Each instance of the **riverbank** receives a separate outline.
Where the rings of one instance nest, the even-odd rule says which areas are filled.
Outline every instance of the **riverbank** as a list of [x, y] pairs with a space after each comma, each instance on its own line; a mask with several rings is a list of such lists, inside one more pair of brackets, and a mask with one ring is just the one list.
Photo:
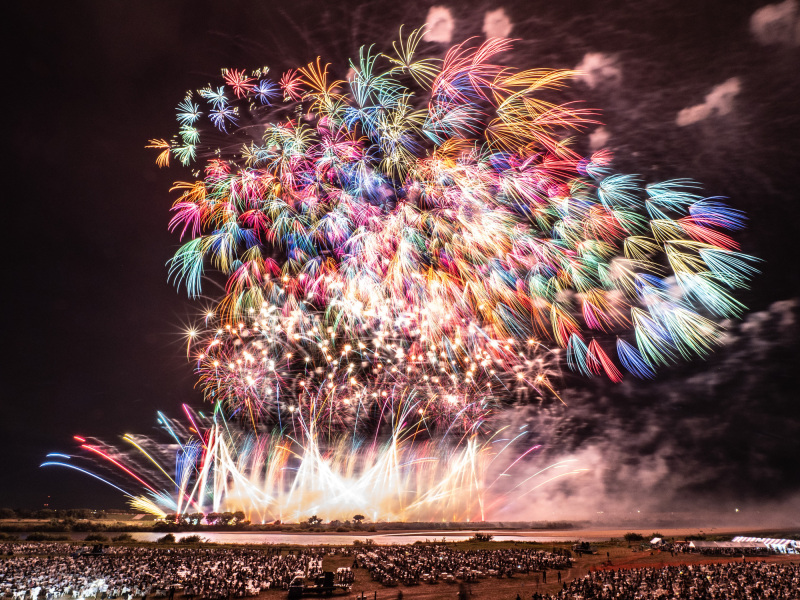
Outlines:
[[[360, 542], [367, 542], [382, 545], [438, 541], [453, 543], [469, 541], [478, 534], [489, 535], [494, 542], [513, 542], [564, 543], [575, 541], [601, 542], [620, 541], [629, 533], [637, 534], [647, 540], [655, 536], [678, 540], [687, 539], [725, 540], [735, 535], [742, 535], [755, 537], [800, 538], [800, 528], [774, 529], [731, 527], [687, 528], [658, 528], [654, 527], [634, 528], [608, 528], [584, 527], [558, 530], [546, 529], [539, 530], [531, 529], [516, 530], [508, 529], [469, 529], [457, 530], [423, 529], [396, 531], [355, 531], [347, 532], [325, 531], [258, 532], [246, 531], [212, 531], [192, 530], [180, 532], [158, 532], [136, 531], [130, 532], [131, 541], [147, 543], [156, 542], [168, 533], [172, 533], [178, 541], [185, 538], [199, 536], [205, 543], [228, 544], [272, 544], [306, 546], [329, 545], [349, 545]], [[106, 530], [101, 534], [86, 532], [66, 532], [50, 535], [73, 541], [108, 542], [121, 532]], [[15, 535], [21, 539], [27, 538], [32, 532], [20, 532]]]
[[285, 523], [279, 521], [267, 523], [253, 523], [249, 521], [234, 521], [229, 524], [211, 524], [192, 522], [187, 519], [177, 523], [169, 520], [113, 519], [55, 519], [0, 519], [0, 532], [11, 533], [41, 532], [60, 533], [70, 532], [87, 533], [93, 532], [170, 533], [273, 533], [308, 534], [322, 533], [337, 534], [372, 534], [382, 532], [400, 532], [412, 534], [423, 531], [447, 532], [500, 530], [507, 531], [564, 531], [586, 526], [587, 522], [545, 521], [503, 522], [355, 522], [346, 521]]

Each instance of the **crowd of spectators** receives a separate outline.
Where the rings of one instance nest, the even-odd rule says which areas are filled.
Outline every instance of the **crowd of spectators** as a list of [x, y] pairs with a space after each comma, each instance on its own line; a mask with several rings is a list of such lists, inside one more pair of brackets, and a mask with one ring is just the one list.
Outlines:
[[[270, 589], [287, 590], [292, 579], [299, 574], [310, 580], [322, 576], [322, 560], [327, 553], [354, 557], [352, 568], [340, 567], [335, 574], [336, 584], [353, 584], [355, 568], [366, 569], [373, 580], [387, 586], [446, 583], [462, 583], [457, 598], [466, 597], [463, 584], [480, 579], [534, 573], [536, 582], [546, 583], [549, 570], [552, 583], [562, 581], [562, 572], [573, 566], [569, 551], [548, 552], [522, 547], [516, 548], [463, 550], [436, 544], [328, 549], [306, 548], [286, 553], [279, 548], [227, 548], [93, 547], [77, 544], [16, 542], [0, 544], [0, 598], [19, 600], [53, 600], [71, 598], [142, 600], [161, 598], [173, 600], [176, 594], [194, 600], [227, 600], [256, 595]], [[591, 571], [586, 576], [566, 583], [556, 594], [533, 592], [531, 600], [800, 600], [800, 563], [743, 560], [730, 563]], [[456, 593], [442, 590], [442, 597], [456, 597]]]
[[800, 563], [738, 562], [720, 564], [667, 566], [658, 568], [595, 571], [564, 585], [562, 590], [554, 595], [533, 594], [533, 600], [708, 600], [797, 600], [800, 596]]
[[322, 573], [322, 553], [317, 550], [306, 550], [289, 554], [246, 548], [182, 548], [114, 547], [101, 552], [81, 552], [79, 548], [65, 544], [54, 547], [39, 544], [37, 554], [29, 546], [12, 548], [13, 555], [0, 556], [0, 596], [11, 596], [16, 600], [51, 600], [63, 597], [82, 598], [145, 598], [149, 596], [174, 598], [176, 593], [200, 600], [216, 600], [258, 595], [262, 590], [286, 588], [297, 573], [313, 578]]
[[353, 566], [367, 569], [374, 580], [388, 586], [402, 584], [413, 585], [423, 583], [453, 582], [457, 580], [470, 581], [487, 577], [510, 577], [517, 573], [567, 569], [573, 564], [571, 558], [563, 554], [527, 549], [510, 548], [506, 549], [463, 551], [436, 545], [416, 545], [412, 546], [390, 546], [378, 547], [357, 555]]
[[46, 555], [63, 554], [71, 554], [81, 550], [88, 550], [88, 547], [56, 542], [47, 543], [17, 542], [9, 542], [0, 544], [0, 556], [6, 556], [30, 554], [42, 554]]

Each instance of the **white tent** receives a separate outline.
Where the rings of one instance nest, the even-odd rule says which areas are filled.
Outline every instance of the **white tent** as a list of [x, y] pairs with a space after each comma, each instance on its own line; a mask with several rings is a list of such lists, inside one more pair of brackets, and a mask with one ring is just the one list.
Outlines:
[[740, 536], [733, 537], [734, 542], [762, 542], [772, 550], [780, 553], [793, 554], [800, 554], [800, 541], [796, 540], [771, 538], [763, 538]]
[[762, 541], [691, 541], [688, 547], [699, 549], [764, 549], [769, 547]]

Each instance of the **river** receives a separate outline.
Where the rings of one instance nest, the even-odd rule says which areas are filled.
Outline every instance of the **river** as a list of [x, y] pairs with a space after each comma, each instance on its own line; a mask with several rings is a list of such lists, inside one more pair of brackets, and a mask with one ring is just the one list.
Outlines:
[[[218, 543], [300, 545], [348, 545], [358, 540], [363, 542], [368, 539], [377, 544], [411, 544], [418, 541], [464, 541], [475, 535], [478, 531], [433, 531], [427, 531], [372, 533], [299, 533], [225, 532], [186, 532], [174, 534], [177, 539], [191, 535], [198, 535], [210, 542]], [[492, 535], [494, 541], [561, 542], [574, 539], [598, 541], [608, 536], [589, 537], [567, 531], [549, 532], [523, 531], [519, 532], [505, 530], [493, 531], [483, 530], [479, 532]], [[164, 536], [165, 532], [137, 532], [131, 534], [135, 540], [153, 542]]]

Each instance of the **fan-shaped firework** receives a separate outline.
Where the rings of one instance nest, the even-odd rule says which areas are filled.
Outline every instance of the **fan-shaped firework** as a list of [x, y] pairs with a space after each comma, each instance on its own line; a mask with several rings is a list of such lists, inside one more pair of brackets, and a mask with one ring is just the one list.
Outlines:
[[[122, 438], [129, 448], [122, 451], [99, 440], [76, 437], [83, 455], [51, 454], [42, 466], [58, 466], [77, 470], [109, 484], [127, 496], [133, 508], [163, 517], [169, 514], [202, 513], [241, 510], [253, 521], [300, 520], [318, 514], [330, 519], [348, 519], [360, 512], [375, 520], [452, 521], [482, 520], [498, 504], [506, 509], [515, 506], [527, 493], [551, 480], [581, 472], [570, 459], [549, 465], [511, 487], [503, 477], [513, 472], [519, 460], [540, 448], [534, 444], [518, 455], [514, 443], [526, 436], [525, 426], [514, 430], [504, 426], [485, 436], [428, 435], [419, 411], [420, 404], [408, 398], [394, 406], [394, 419], [389, 432], [378, 440], [370, 435], [340, 435], [331, 441], [317, 432], [315, 414], [294, 414], [283, 434], [257, 435], [228, 422], [219, 410], [209, 417], [183, 406], [188, 423], [172, 420], [160, 413], [158, 421], [170, 439], [169, 443], [127, 434]], [[112, 483], [124, 477], [125, 483]]]
[[[197, 297], [207, 266], [226, 276], [225, 293], [189, 344], [204, 394], [215, 406], [214, 426], [197, 429], [192, 452], [180, 441], [181, 483], [175, 507], [233, 504], [262, 516], [327, 509], [329, 518], [351, 507], [386, 518], [484, 517], [487, 467], [499, 454], [491, 450], [491, 412], [504, 401], [532, 389], [558, 396], [550, 384], [562, 354], [573, 371], [621, 381], [623, 369], [638, 377], [653, 377], [658, 366], [707, 354], [720, 338], [714, 317], [736, 317], [744, 308], [728, 292], [744, 285], [756, 269], [724, 230], [742, 228], [744, 216], [715, 198], [701, 198], [697, 184], [684, 179], [646, 185], [637, 176], [612, 174], [608, 152], [581, 159], [565, 136], [591, 122], [591, 111], [551, 102], [553, 94], [574, 74], [568, 71], [519, 70], [494, 62], [512, 43], [499, 39], [453, 47], [442, 60], [418, 56], [419, 31], [396, 42], [388, 55], [363, 47], [345, 80], [335, 80], [321, 59], [273, 78], [268, 69], [223, 71], [223, 81], [191, 93], [178, 104], [179, 133], [172, 141], [151, 140], [160, 167], [175, 159], [192, 170], [196, 180], [174, 184], [179, 195], [169, 227], [188, 238], [170, 262], [170, 274]], [[286, 452], [300, 460], [291, 481], [283, 481]], [[231, 433], [230, 420], [238, 418], [250, 432]], [[149, 503], [165, 495], [149, 485]]]

